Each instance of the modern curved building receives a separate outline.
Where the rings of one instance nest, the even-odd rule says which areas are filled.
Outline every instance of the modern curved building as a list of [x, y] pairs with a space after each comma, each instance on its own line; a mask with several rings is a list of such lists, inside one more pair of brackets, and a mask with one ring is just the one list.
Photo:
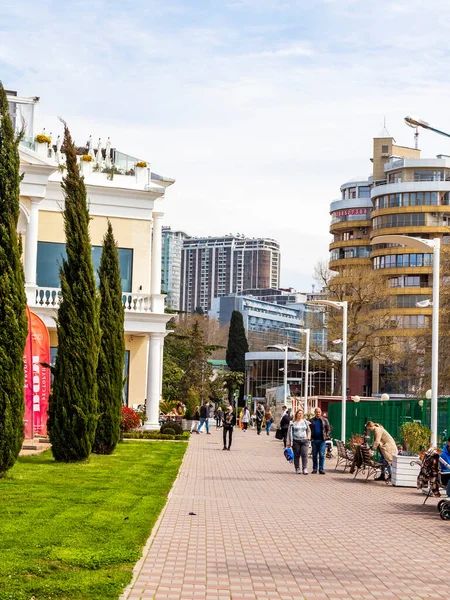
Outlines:
[[[368, 268], [379, 270], [386, 276], [386, 283], [392, 303], [390, 323], [392, 327], [384, 333], [398, 339], [410, 339], [429, 328], [432, 308], [418, 308], [418, 302], [431, 298], [433, 258], [432, 253], [425, 253], [397, 244], [371, 244], [371, 240], [376, 236], [396, 234], [425, 238], [443, 237], [443, 244], [450, 239], [450, 156], [439, 155], [434, 159], [420, 159], [420, 150], [395, 145], [395, 140], [384, 129], [379, 138], [374, 138], [373, 174], [367, 181], [357, 178], [341, 186], [341, 199], [331, 203], [330, 209], [333, 240], [330, 246], [330, 269], [338, 272], [352, 264], [366, 264]], [[388, 371], [378, 364], [372, 363], [372, 393], [406, 391], [393, 389], [390, 385]], [[369, 188], [370, 198], [366, 195]]]
[[341, 187], [341, 198], [332, 202], [330, 208], [331, 219], [330, 232], [334, 237], [330, 245], [330, 257], [329, 268], [338, 272], [344, 267], [365, 264], [370, 266], [370, 236], [372, 203], [370, 195], [370, 186], [367, 178], [359, 177], [344, 183]]

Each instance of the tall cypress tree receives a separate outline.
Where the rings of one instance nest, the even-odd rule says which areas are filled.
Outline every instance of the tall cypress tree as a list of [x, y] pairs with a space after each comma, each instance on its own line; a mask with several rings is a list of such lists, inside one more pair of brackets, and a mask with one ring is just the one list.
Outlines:
[[124, 360], [125, 347], [124, 336], [124, 312], [118, 251], [110, 221], [108, 219], [108, 229], [103, 241], [103, 245], [99, 271], [101, 304], [100, 309], [100, 324], [102, 335], [97, 372], [98, 390], [99, 417], [95, 436], [94, 451], [99, 454], [111, 454], [119, 439], [120, 433]]
[[18, 148], [19, 138], [15, 137], [13, 126], [9, 114], [7, 98], [2, 84], [0, 82], [0, 478], [14, 465], [21, 448], [24, 436], [24, 368], [23, 357], [27, 334], [26, 303], [23, 268], [21, 262], [17, 228], [19, 213], [20, 178], [19, 171], [20, 162]]
[[49, 404], [49, 419], [48, 426], [53, 455], [57, 461], [68, 462], [82, 460], [89, 457], [94, 439], [98, 413], [97, 384], [97, 369], [100, 340], [99, 311], [99, 299], [94, 273], [89, 232], [89, 216], [84, 179], [80, 176], [75, 149], [68, 126], [64, 123], [64, 138], [63, 149], [66, 155], [67, 173], [62, 183], [65, 199], [64, 218], [67, 258], [62, 261], [60, 275], [62, 299], [57, 318], [58, 352], [54, 369], [54, 382]]
[[233, 311], [231, 317], [226, 355], [226, 362], [231, 371], [245, 372], [245, 353], [249, 351], [248, 341], [247, 341], [242, 314], [238, 311]]

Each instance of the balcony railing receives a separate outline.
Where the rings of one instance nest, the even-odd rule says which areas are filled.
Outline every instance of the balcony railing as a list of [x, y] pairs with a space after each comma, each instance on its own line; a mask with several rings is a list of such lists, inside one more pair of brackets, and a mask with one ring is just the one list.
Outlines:
[[[122, 299], [125, 312], [138, 313], [151, 313], [151, 297], [149, 294], [137, 293], [123, 293]], [[61, 288], [43, 287], [38, 287], [36, 291], [35, 306], [40, 307], [58, 308], [62, 301]]]

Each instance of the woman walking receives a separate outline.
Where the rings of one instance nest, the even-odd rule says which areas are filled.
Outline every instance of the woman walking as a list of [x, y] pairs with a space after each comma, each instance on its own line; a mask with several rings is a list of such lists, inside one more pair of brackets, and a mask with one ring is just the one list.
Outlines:
[[[296, 474], [302, 474], [307, 475], [309, 441], [311, 433], [310, 430], [310, 423], [304, 417], [304, 413], [302, 409], [298, 409], [295, 414], [294, 420], [290, 426], [289, 435], [288, 447], [292, 447], [294, 454], [294, 465]], [[302, 470], [300, 470], [300, 457], [302, 461]]]
[[196, 430], [198, 426], [198, 423], [200, 419], [200, 406], [197, 406], [195, 409], [192, 422], [190, 433], [192, 434], [195, 428], [195, 430]]
[[243, 428], [243, 432], [247, 431], [250, 420], [250, 412], [246, 406], [243, 409], [241, 416], [241, 421]]
[[397, 445], [391, 435], [380, 425], [369, 420], [366, 424], [366, 430], [373, 431], [374, 440], [371, 448], [374, 450], [378, 449], [381, 457], [381, 462], [384, 464], [379, 477], [375, 480], [386, 481], [386, 469], [388, 472], [388, 481], [391, 477], [392, 473], [392, 466], [393, 455], [397, 455], [398, 453]]

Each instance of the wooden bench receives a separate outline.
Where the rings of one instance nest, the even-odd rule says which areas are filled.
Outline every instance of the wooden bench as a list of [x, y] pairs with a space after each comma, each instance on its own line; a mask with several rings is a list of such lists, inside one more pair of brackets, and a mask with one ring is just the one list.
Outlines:
[[363, 444], [359, 447], [361, 455], [362, 461], [361, 466], [356, 468], [355, 479], [359, 472], [367, 472], [367, 475], [365, 481], [368, 481], [369, 477], [374, 476], [380, 471], [384, 468], [386, 468], [386, 465], [380, 462], [373, 460], [369, 446], [367, 444]]
[[344, 471], [345, 473], [347, 468], [351, 467], [354, 459], [354, 453], [346, 448], [344, 443], [340, 440], [335, 439], [334, 441], [336, 445], [337, 449], [338, 457], [335, 469], [336, 470], [340, 465], [344, 465]]

